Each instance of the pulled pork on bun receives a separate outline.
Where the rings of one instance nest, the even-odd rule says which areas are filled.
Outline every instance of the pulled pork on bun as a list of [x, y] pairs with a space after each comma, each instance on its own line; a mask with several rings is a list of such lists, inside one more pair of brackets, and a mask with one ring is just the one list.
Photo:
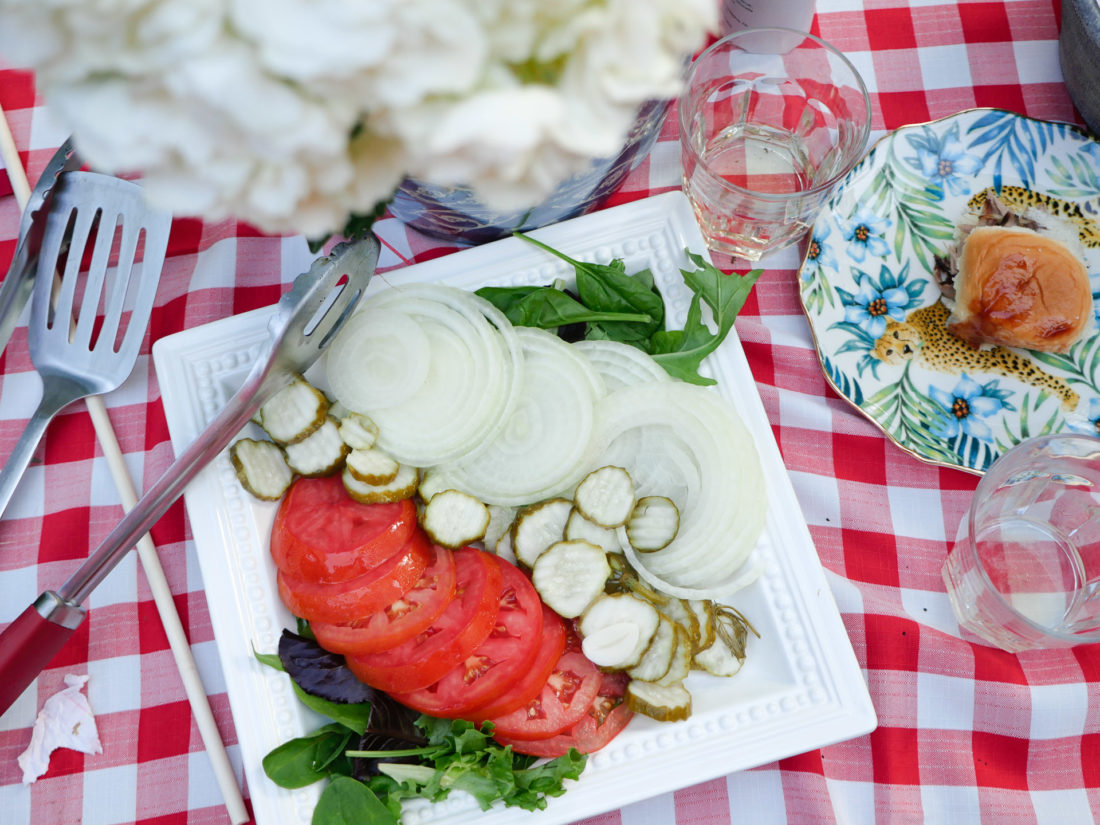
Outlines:
[[1015, 212], [989, 191], [979, 216], [969, 215], [959, 227], [954, 248], [936, 260], [936, 275], [948, 304], [954, 303], [946, 328], [972, 346], [995, 345], [1050, 352], [1064, 352], [1095, 328], [1093, 298], [1077, 231], [1072, 224], [1033, 206], [1023, 213]]

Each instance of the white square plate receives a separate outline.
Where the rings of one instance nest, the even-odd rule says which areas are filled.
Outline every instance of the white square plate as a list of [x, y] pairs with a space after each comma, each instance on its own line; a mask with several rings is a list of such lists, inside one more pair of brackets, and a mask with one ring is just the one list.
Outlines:
[[[567, 823], [668, 791], [864, 734], [876, 727], [875, 711], [788, 477], [738, 339], [733, 333], [704, 366], [719, 382], [717, 390], [736, 407], [757, 442], [768, 490], [769, 510], [764, 536], [755, 551], [766, 567], [760, 579], [731, 600], [754, 623], [762, 638], [750, 638], [747, 663], [737, 677], [721, 679], [697, 672], [688, 679], [695, 713], [683, 723], [663, 724], [638, 716], [608, 747], [591, 757], [582, 779], [538, 814], [499, 806], [482, 813], [468, 796], [457, 796], [440, 804], [409, 807], [404, 822], [497, 825], [520, 822]], [[252, 499], [240, 486], [225, 452], [188, 487], [185, 499], [258, 825], [307, 825], [321, 788], [279, 789], [262, 773], [261, 760], [274, 746], [317, 727], [320, 719], [296, 702], [286, 676], [257, 663], [251, 651], [274, 652], [281, 629], [294, 623], [278, 597], [266, 542], [276, 506]], [[684, 249], [708, 256], [687, 199], [675, 192], [601, 211], [531, 233], [538, 239], [581, 260], [624, 259], [629, 273], [650, 267], [667, 304], [670, 326], [682, 326], [690, 298], [678, 267], [693, 269]], [[269, 309], [261, 309], [169, 336], [154, 344], [154, 358], [173, 446], [179, 453], [219, 411], [266, 346]], [[442, 281], [461, 287], [546, 283], [573, 275], [567, 264], [518, 239], [507, 239], [375, 277], [370, 291], [387, 289], [387, 282]], [[324, 386], [322, 367], [308, 377]]]

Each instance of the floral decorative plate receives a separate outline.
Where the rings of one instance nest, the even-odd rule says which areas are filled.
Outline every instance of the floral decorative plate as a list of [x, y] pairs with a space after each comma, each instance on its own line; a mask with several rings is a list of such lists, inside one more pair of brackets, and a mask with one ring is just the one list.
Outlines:
[[1095, 302], [1100, 299], [1100, 219], [1100, 144], [1074, 125], [1034, 120], [1002, 110], [971, 110], [930, 123], [904, 127], [882, 138], [840, 184], [815, 224], [800, 274], [800, 293], [826, 377], [836, 390], [878, 425], [899, 446], [924, 461], [981, 473], [1003, 452], [1023, 438], [1064, 430], [1100, 432], [1100, 331], [1083, 338], [1064, 355], [1000, 348], [974, 350], [944, 329], [946, 314], [933, 271], [933, 256], [945, 252], [971, 199], [990, 187], [1007, 197], [1077, 204], [1077, 223], [1093, 234], [1084, 250]]

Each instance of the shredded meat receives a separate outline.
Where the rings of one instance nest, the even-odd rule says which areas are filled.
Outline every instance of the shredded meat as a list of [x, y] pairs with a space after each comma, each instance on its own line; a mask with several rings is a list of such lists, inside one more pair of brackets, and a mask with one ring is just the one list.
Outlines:
[[1033, 230], [1040, 230], [1043, 226], [1038, 222], [1015, 212], [1001, 200], [990, 190], [986, 190], [981, 210], [977, 215], [966, 215], [958, 225], [954, 242], [943, 254], [934, 256], [933, 273], [943, 296], [952, 300], [956, 298], [955, 280], [958, 275], [958, 258], [967, 237], [972, 230], [979, 226], [1020, 227]]

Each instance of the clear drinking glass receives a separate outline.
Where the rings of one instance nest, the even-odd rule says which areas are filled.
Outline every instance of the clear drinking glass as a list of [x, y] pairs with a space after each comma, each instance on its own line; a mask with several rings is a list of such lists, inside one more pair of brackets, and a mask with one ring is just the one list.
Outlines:
[[798, 240], [808, 229], [835, 185], [864, 154], [870, 129], [870, 101], [862, 78], [844, 55], [818, 37], [796, 30], [776, 27], [748, 29], [725, 36], [699, 55], [692, 65], [678, 106], [684, 190], [691, 202], [705, 238], [712, 249], [751, 260]]
[[1100, 641], [1100, 439], [1084, 435], [1065, 434], [1044, 436], [1021, 442], [1000, 457], [981, 479], [941, 575], [960, 625], [995, 646], [1014, 652], [1035, 648], [1065, 647]]

